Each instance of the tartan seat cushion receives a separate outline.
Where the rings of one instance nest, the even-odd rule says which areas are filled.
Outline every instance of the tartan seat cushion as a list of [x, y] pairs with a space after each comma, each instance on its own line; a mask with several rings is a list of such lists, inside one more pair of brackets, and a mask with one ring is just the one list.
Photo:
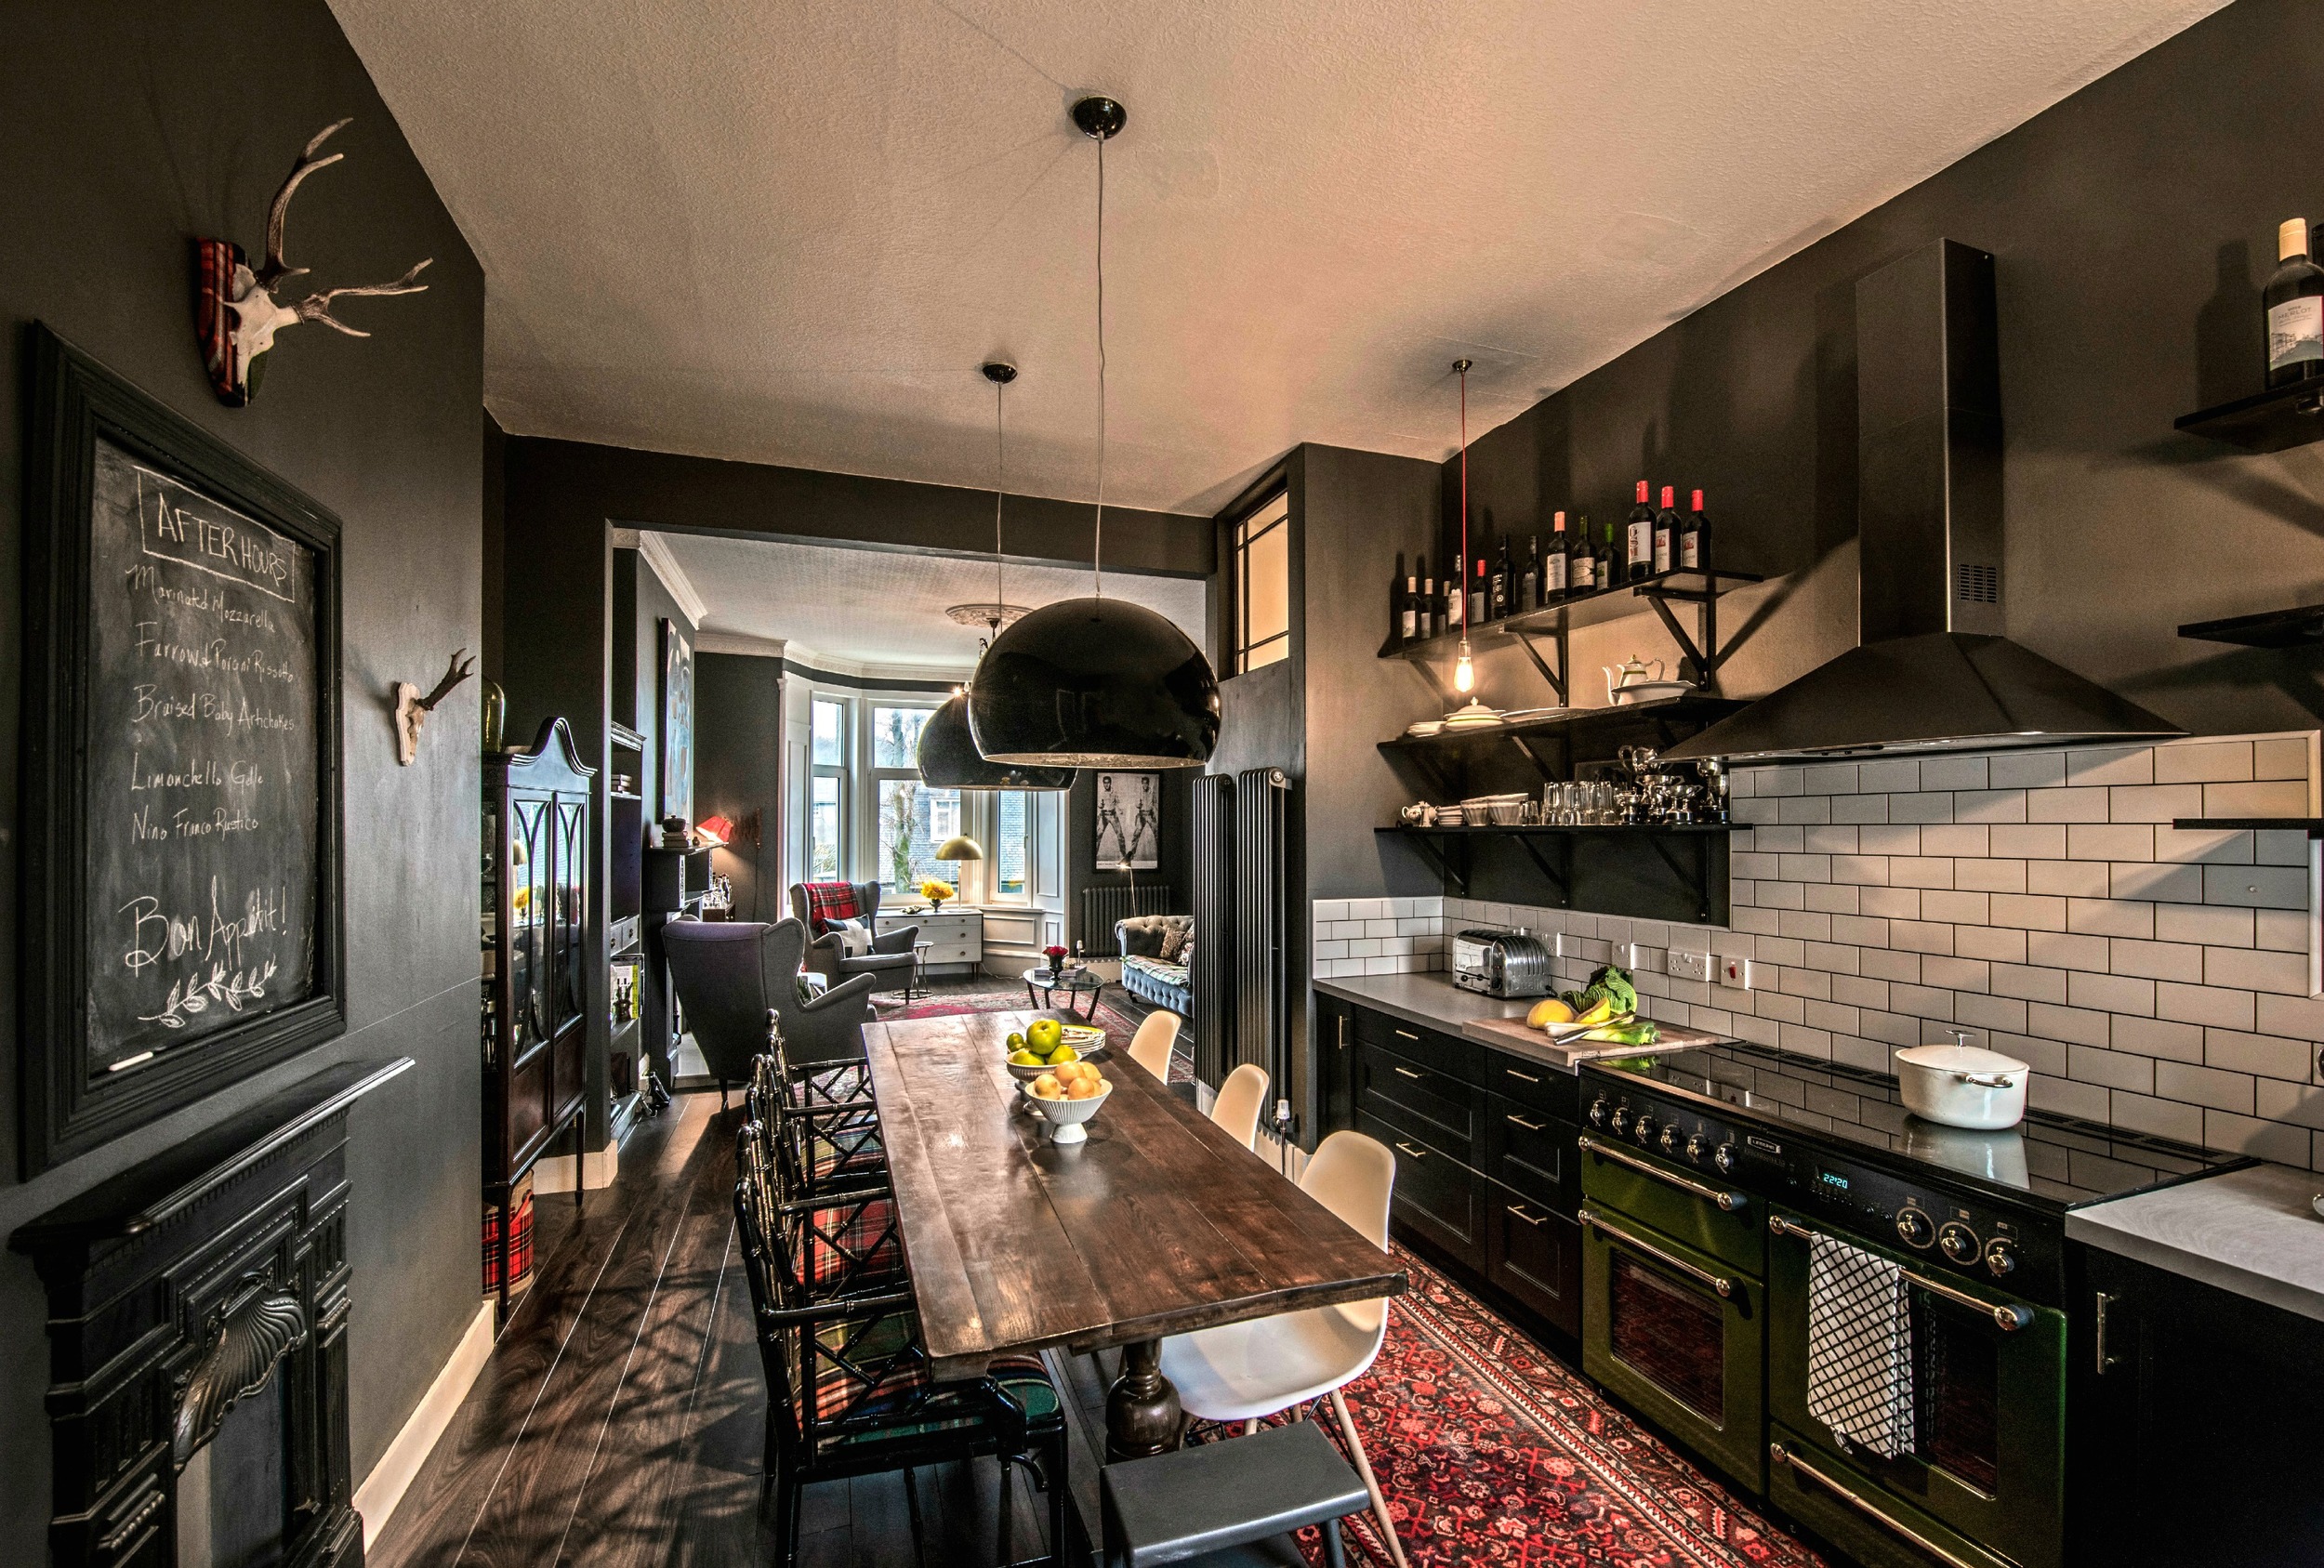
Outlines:
[[808, 1218], [805, 1232], [806, 1275], [810, 1287], [823, 1291], [843, 1283], [856, 1292], [880, 1282], [892, 1280], [903, 1273], [904, 1259], [892, 1200], [871, 1198], [853, 1204], [815, 1210]]
[[1185, 987], [1190, 982], [1190, 969], [1186, 965], [1170, 963], [1158, 958], [1132, 955], [1122, 959], [1125, 967], [1138, 969], [1175, 986]]
[[1037, 1354], [997, 1358], [984, 1380], [938, 1385], [931, 1382], [919, 1346], [917, 1315], [907, 1311], [889, 1314], [874, 1323], [834, 1323], [818, 1331], [813, 1380], [814, 1415], [820, 1446], [867, 1445], [989, 1422], [1004, 1415], [986, 1386], [997, 1384], [1023, 1413], [1028, 1425], [1059, 1416], [1061, 1400]]
[[885, 1151], [876, 1132], [829, 1139], [813, 1139], [809, 1165], [812, 1181], [823, 1182], [838, 1177], [875, 1174], [886, 1169]]

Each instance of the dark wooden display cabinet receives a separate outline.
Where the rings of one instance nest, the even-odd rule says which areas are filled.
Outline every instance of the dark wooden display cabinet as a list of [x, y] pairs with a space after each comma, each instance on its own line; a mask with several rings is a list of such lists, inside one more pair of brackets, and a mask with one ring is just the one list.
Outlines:
[[509, 1301], [511, 1226], [515, 1187], [561, 1133], [573, 1134], [576, 1204], [583, 1189], [583, 1113], [588, 1101], [586, 1048], [593, 969], [604, 967], [602, 951], [593, 952], [588, 911], [595, 860], [590, 819], [595, 770], [582, 763], [564, 718], [548, 720], [532, 747], [486, 758], [484, 771], [483, 1007], [482, 1039], [484, 1078], [483, 1174], [486, 1199], [499, 1213], [498, 1297], [504, 1316]]

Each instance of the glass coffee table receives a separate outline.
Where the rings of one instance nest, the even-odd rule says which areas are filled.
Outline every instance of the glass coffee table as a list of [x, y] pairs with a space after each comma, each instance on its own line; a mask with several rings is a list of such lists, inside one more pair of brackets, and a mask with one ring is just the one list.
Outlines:
[[[1103, 978], [1086, 967], [1056, 973], [1037, 968], [1023, 971], [1023, 977], [1027, 992], [1029, 1005], [1058, 1009], [1085, 1022], [1092, 1021], [1099, 996], [1105, 982]], [[1076, 1011], [1075, 1002], [1076, 995], [1087, 995], [1084, 1010]], [[1060, 991], [1066, 995], [1062, 1005], [1055, 997]]]

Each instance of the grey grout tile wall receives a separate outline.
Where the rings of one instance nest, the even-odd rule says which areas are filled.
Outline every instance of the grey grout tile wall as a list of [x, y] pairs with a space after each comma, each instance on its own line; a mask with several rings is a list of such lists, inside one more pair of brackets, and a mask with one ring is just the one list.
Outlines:
[[[1800, 1054], [1886, 1071], [1895, 1048], [1948, 1039], [1956, 1026], [2034, 1065], [2034, 1105], [2324, 1170], [2324, 1008], [2315, 946], [2318, 852], [2302, 832], [2181, 832], [2176, 816], [2306, 817], [2317, 813], [2318, 735], [2302, 732], [2131, 746], [1745, 769], [1736, 771], [1730, 927], [1697, 927], [1477, 901], [1316, 901], [1316, 974], [1381, 972], [1326, 964], [1441, 968], [1446, 931], [1475, 924], [1560, 935], [1562, 985], [1611, 959], [1632, 968], [1648, 1015]], [[1747, 993], [1668, 975], [1671, 948], [1752, 960], [1759, 985]], [[1371, 903], [1425, 904], [1442, 903], [1432, 943], [1425, 915], [1370, 916]], [[1415, 944], [1366, 954], [1324, 945], [1365, 939]], [[1357, 922], [1395, 924], [1394, 938], [1336, 935]]]

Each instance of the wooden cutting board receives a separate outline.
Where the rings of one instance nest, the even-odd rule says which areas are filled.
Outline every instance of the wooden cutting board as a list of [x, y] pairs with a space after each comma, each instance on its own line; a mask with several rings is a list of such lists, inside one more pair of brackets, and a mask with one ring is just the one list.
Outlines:
[[1463, 1024], [1464, 1036], [1571, 1072], [1579, 1061], [1604, 1058], [1657, 1054], [1720, 1043], [1722, 1036], [1667, 1024], [1660, 1025], [1661, 1039], [1652, 1047], [1630, 1046], [1575, 1037], [1563, 1043], [1516, 1019], [1472, 1020]]

